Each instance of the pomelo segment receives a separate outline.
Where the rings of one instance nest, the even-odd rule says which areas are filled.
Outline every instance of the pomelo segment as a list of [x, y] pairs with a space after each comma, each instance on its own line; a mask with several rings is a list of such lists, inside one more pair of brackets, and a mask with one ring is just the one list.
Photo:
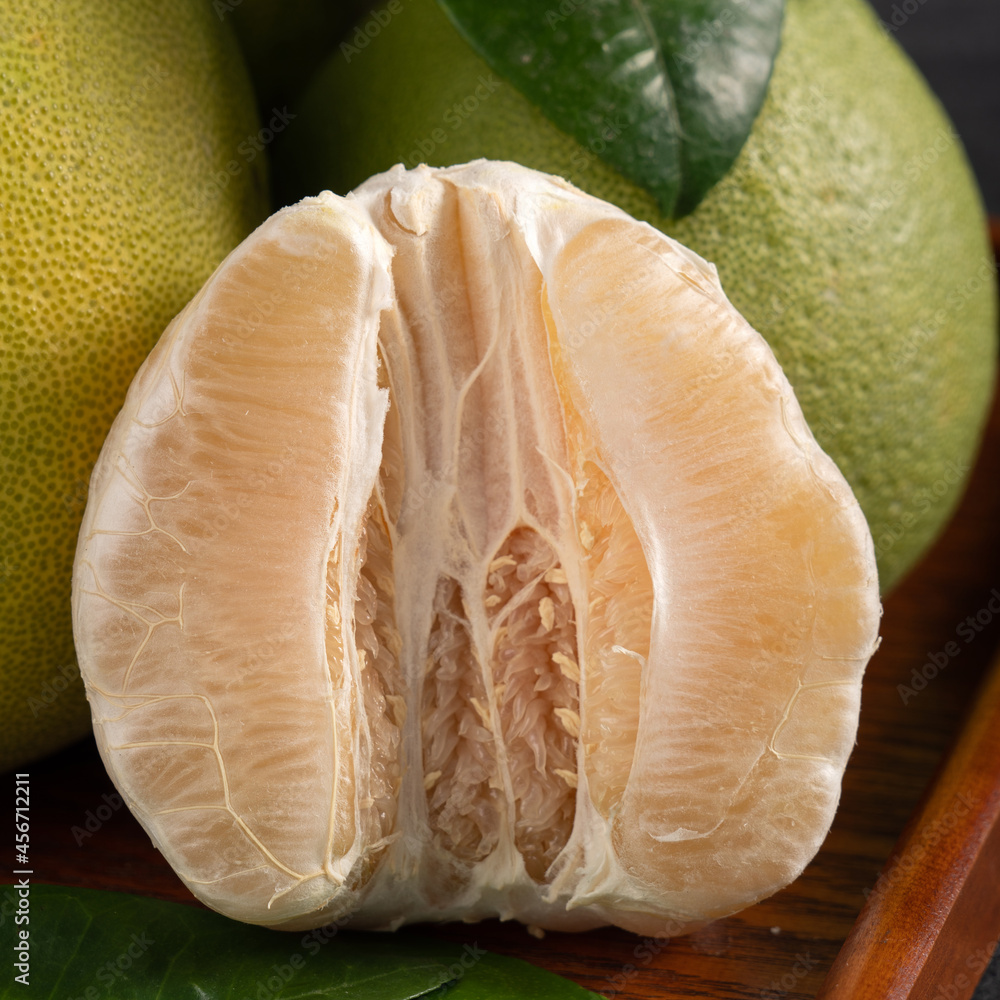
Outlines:
[[[375, 845], [384, 832], [361, 801], [384, 794], [368, 785], [379, 773], [378, 755], [357, 730], [365, 701], [355, 637], [355, 601], [364, 606], [361, 539], [378, 462], [387, 396], [377, 387], [376, 316], [388, 302], [388, 249], [356, 208], [321, 204], [291, 210], [265, 224], [231, 254], [163, 336], [137, 376], [96, 466], [74, 574], [74, 617], [83, 670], [102, 754], [121, 791], [166, 857], [205, 902], [243, 920], [321, 905], [332, 884], [350, 878], [363, 838]], [[398, 782], [396, 748], [385, 746], [390, 766]]]
[[165, 334], [137, 378], [96, 468], [73, 578], [76, 637], [102, 755], [124, 797], [176, 871], [206, 904], [244, 921], [296, 929], [347, 916], [358, 926], [387, 927], [422, 919], [515, 918], [544, 927], [576, 930], [611, 922], [642, 933], [675, 933], [749, 904], [794, 879], [828, 831], [856, 729], [862, 671], [877, 642], [879, 608], [873, 546], [861, 511], [832, 461], [817, 447], [771, 351], [725, 299], [712, 267], [662, 234], [560, 180], [510, 164], [479, 161], [456, 168], [388, 171], [344, 199], [325, 193], [276, 214], [229, 257]]

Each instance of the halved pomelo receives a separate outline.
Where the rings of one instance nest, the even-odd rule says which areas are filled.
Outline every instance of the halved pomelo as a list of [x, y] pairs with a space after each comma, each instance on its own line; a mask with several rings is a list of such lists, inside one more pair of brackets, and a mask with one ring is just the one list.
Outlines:
[[550, 928], [581, 929], [609, 922], [643, 933], [672, 934], [750, 904], [796, 878], [829, 829], [856, 730], [862, 672], [876, 644], [880, 609], [872, 543], [861, 511], [832, 461], [818, 448], [771, 350], [727, 302], [712, 266], [652, 228], [554, 178], [507, 163], [478, 162], [446, 169], [390, 170], [343, 199], [326, 193], [278, 212], [233, 252], [168, 329], [136, 378], [95, 470], [74, 573], [77, 645], [103, 759], [125, 799], [177, 873], [207, 905], [244, 921], [298, 929], [348, 917], [359, 927], [498, 915]]

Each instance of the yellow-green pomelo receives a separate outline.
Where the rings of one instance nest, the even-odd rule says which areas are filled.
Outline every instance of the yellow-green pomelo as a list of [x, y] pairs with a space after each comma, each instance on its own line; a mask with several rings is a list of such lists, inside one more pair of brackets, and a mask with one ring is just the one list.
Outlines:
[[[874, 537], [883, 591], [888, 590], [928, 547], [953, 509], [974, 456], [994, 379], [996, 350], [995, 278], [981, 204], [959, 140], [925, 83], [861, 0], [788, 0], [781, 47], [764, 107], [736, 164], [691, 216], [674, 223], [660, 215], [653, 200], [598, 157], [605, 144], [628, 140], [627, 122], [611, 119], [584, 145], [565, 135], [473, 52], [432, 0], [409, 0], [386, 24], [368, 18], [344, 43], [311, 88], [280, 169], [287, 198], [329, 187], [341, 193], [396, 162], [450, 164], [481, 156], [513, 160], [560, 175], [657, 226], [716, 264], [727, 295], [769, 342], [786, 371], [817, 439], [839, 464], [866, 513]], [[539, 45], [551, 28], [540, 13]], [[732, 361], [720, 354], [720, 370]]]
[[[239, 146], [258, 129], [245, 68], [227, 28], [202, 0], [163, 4], [148, 0], [62, 0], [58, 3], [7, 0], [0, 11], [0, 362], [0, 428], [2, 432], [2, 488], [0, 492], [0, 766], [4, 769], [60, 747], [90, 731], [89, 715], [74, 657], [70, 610], [71, 567], [90, 471], [134, 373], [164, 328], [227, 253], [266, 213], [263, 159], [242, 154]], [[156, 531], [157, 503], [123, 461], [117, 471], [143, 501], [147, 523], [133, 525], [135, 532]], [[137, 633], [157, 626], [143, 607], [125, 608]], [[184, 386], [177, 385], [176, 407], [184, 407]]]

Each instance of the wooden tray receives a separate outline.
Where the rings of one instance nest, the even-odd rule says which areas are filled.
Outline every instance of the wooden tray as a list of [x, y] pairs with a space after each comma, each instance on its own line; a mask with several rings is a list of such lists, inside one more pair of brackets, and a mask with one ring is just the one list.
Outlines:
[[[706, 997], [781, 1000], [970, 997], [987, 948], [1000, 934], [1000, 672], [994, 667], [989, 691], [977, 695], [1000, 641], [1000, 407], [995, 404], [971, 485], [948, 531], [925, 560], [885, 602], [883, 642], [865, 677], [859, 739], [846, 773], [842, 800], [833, 828], [815, 860], [793, 885], [769, 900], [684, 939], [647, 943], [621, 931], [606, 929], [578, 935], [552, 933], [537, 941], [520, 925], [492, 922], [431, 928], [430, 933], [525, 958], [617, 1000]], [[116, 796], [91, 741], [31, 767], [32, 851], [36, 881], [130, 891], [195, 904]], [[918, 691], [913, 671], [935, 674]], [[979, 706], [970, 724], [962, 724], [969, 708]], [[936, 770], [945, 758], [949, 762], [933, 784]], [[944, 666], [924, 670], [932, 657]], [[956, 753], [945, 753], [962, 733]]]

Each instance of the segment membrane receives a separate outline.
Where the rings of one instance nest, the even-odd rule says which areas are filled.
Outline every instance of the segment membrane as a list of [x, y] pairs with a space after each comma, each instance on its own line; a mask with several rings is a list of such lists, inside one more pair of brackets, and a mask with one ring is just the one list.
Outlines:
[[[432, 844], [467, 866], [514, 847], [532, 880], [541, 883], [572, 835], [580, 773], [579, 738], [586, 736], [591, 797], [607, 815], [626, 785], [638, 721], [640, 677], [648, 647], [652, 592], [643, 552], [597, 454], [587, 417], [576, 412], [558, 373], [558, 347], [546, 327], [541, 272], [506, 205], [486, 189], [468, 188], [429, 178], [413, 193], [398, 187], [367, 200], [366, 207], [393, 249], [394, 307], [381, 318], [380, 347], [390, 399], [382, 468], [383, 493], [397, 514], [388, 527], [393, 536], [403, 673], [419, 701], [423, 792]], [[589, 694], [585, 712], [580, 707], [581, 672]]]
[[640, 542], [612, 484], [595, 462], [585, 461], [579, 499], [581, 532], [586, 542], [584, 560], [588, 583], [587, 625], [585, 634], [586, 694], [581, 736], [590, 796], [602, 816], [608, 819], [621, 802], [631, 771], [639, 722], [643, 673], [649, 656], [651, 619], [653, 611], [653, 586]]

